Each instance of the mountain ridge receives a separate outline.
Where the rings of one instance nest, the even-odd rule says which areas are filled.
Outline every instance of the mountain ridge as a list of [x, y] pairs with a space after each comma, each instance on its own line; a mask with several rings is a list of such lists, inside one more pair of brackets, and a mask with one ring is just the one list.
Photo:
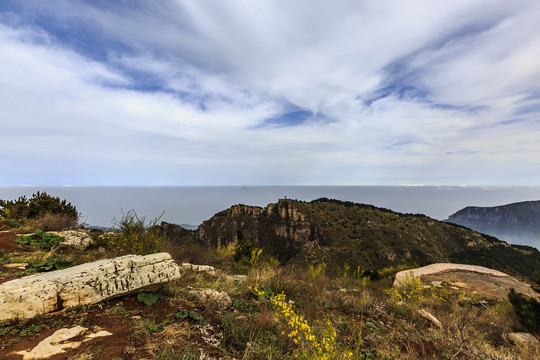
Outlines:
[[496, 237], [512, 243], [533, 246], [540, 249], [540, 200], [533, 201], [525, 201], [490, 207], [469, 206], [462, 209], [449, 216], [445, 221], [455, 223]]
[[218, 213], [201, 224], [195, 234], [195, 241], [218, 248], [243, 241], [250, 241], [258, 245], [267, 253], [277, 257], [284, 264], [326, 264], [328, 274], [339, 274], [345, 271], [374, 271], [389, 267], [426, 265], [437, 262], [456, 262], [506, 270], [530, 278], [536, 276], [535, 269], [540, 269], [540, 251], [531, 247], [511, 245], [492, 236], [480, 233], [456, 224], [438, 221], [421, 214], [404, 214], [371, 205], [322, 198], [309, 202], [287, 199], [282, 199], [263, 208], [244, 205], [235, 205]]

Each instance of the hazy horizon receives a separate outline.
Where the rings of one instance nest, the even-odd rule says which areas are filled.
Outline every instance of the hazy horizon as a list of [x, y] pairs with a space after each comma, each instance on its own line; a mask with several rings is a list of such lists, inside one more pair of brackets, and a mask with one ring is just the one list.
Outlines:
[[307, 201], [323, 197], [369, 204], [404, 213], [420, 213], [439, 220], [447, 219], [449, 215], [467, 206], [497, 206], [515, 202], [540, 200], [540, 187], [500, 187], [486, 186], [482, 187], [458, 186], [198, 186], [184, 186], [176, 187], [154, 186], [150, 187], [94, 186], [0, 186], [0, 199], [10, 200], [23, 195], [29, 196], [38, 191], [44, 191], [51, 195], [66, 199], [78, 208], [89, 225], [109, 227], [113, 226], [113, 218], [121, 218], [123, 213], [133, 209], [141, 216], [146, 216], [148, 220], [158, 217], [164, 212], [163, 221], [179, 224], [198, 225], [220, 211], [239, 203], [263, 207], [284, 197]]

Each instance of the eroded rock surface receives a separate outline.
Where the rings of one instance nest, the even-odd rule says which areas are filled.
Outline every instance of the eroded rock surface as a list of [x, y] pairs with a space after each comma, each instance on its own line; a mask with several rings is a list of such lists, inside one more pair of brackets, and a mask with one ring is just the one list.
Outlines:
[[180, 268], [167, 252], [143, 256], [131, 255], [88, 263], [65, 269], [30, 276], [6, 282], [0, 285], [0, 321], [31, 318], [37, 315], [60, 310], [64, 308], [80, 305], [94, 304], [104, 300], [131, 293], [147, 287], [159, 285], [180, 278], [181, 274]]
[[216, 290], [212, 289], [200, 289], [196, 290], [190, 288], [189, 293], [197, 298], [198, 302], [202, 304], [206, 304], [210, 303], [214, 305], [217, 309], [223, 310], [231, 306], [232, 301], [229, 295], [225, 292], [220, 292]]
[[82, 342], [86, 342], [98, 337], [114, 335], [112, 333], [103, 330], [96, 333], [89, 334], [79, 341], [68, 341], [83, 335], [88, 329], [81, 326], [74, 326], [76, 327], [59, 329], [50, 336], [41, 341], [39, 344], [29, 351], [22, 351], [15, 353], [19, 355], [23, 355], [23, 360], [44, 359], [60, 354], [65, 353], [67, 349], [73, 349], [79, 347]]
[[397, 273], [393, 286], [397, 286], [402, 282], [406, 280], [409, 276], [419, 277], [426, 283], [430, 283], [436, 287], [440, 287], [443, 282], [449, 285], [451, 289], [455, 290], [481, 293], [498, 297], [506, 297], [510, 289], [514, 289], [518, 292], [537, 299], [539, 298], [538, 294], [527, 284], [503, 272], [487, 268], [481, 266], [447, 263], [438, 263], [419, 268], [402, 271]]
[[75, 249], [82, 250], [84, 249], [93, 243], [93, 241], [89, 234], [84, 230], [69, 230], [65, 231], [49, 232], [62, 237], [65, 239], [62, 243], [62, 245], [75, 248]]

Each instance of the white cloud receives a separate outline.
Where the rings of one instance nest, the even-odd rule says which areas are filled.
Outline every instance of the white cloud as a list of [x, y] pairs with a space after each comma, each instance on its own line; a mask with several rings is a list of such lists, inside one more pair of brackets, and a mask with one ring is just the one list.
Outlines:
[[[24, 22], [24, 14], [0, 27], [0, 83], [2, 135], [0, 149], [4, 152], [25, 144], [10, 160], [10, 166], [23, 169], [8, 183], [169, 184], [342, 184], [461, 183], [482, 184], [532, 183], [540, 174], [537, 157], [539, 129], [537, 111], [515, 115], [523, 106], [536, 107], [540, 71], [536, 63], [540, 50], [537, 20], [540, 8], [535, 2], [456, 1], [442, 5], [431, 1], [369, 3], [352, 1], [322, 2], [246, 2], [190, 1], [134, 4], [128, 7], [116, 4], [104, 9], [87, 3], [59, 2], [46, 7], [37, 3], [25, 10], [58, 20], [68, 31], [84, 25], [81, 36], [98, 36], [107, 54], [106, 59], [94, 57], [56, 33]], [[260, 126], [269, 120], [295, 107], [326, 115], [326, 120], [309, 121], [293, 126]], [[421, 87], [427, 94], [400, 98], [398, 89], [407, 86]], [[391, 64], [413, 72], [403, 79], [388, 71]], [[387, 85], [396, 93], [377, 98], [378, 90]], [[508, 176], [509, 169], [521, 173], [519, 179]], [[104, 175], [94, 173], [88, 168], [102, 168]], [[38, 164], [24, 170], [19, 164]]]

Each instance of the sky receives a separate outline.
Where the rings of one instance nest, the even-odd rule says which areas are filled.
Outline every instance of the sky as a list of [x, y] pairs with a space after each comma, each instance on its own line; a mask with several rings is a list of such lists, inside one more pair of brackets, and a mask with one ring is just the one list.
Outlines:
[[127, 0], [25, 0], [1, 0], [0, 13], [0, 185], [458, 185], [539, 186], [540, 161], [540, 2], [536, 0], [371, 1], [319, 0], [292, 1], [178, 0], [147, 1]]

